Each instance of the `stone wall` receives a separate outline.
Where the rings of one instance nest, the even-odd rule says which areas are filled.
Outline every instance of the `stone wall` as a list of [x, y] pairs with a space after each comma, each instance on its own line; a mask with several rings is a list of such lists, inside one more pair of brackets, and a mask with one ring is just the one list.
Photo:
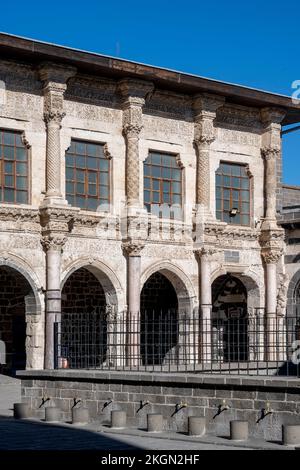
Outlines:
[[[291, 378], [242, 376], [218, 376], [190, 374], [134, 373], [60, 370], [62, 371], [28, 371], [19, 373], [18, 377], [22, 379], [22, 400], [31, 404], [36, 416], [43, 417], [44, 413], [43, 406], [58, 405], [63, 412], [63, 419], [69, 420], [75, 399], [89, 408], [91, 418], [105, 424], [109, 423], [111, 411], [121, 409], [128, 413], [128, 426], [146, 428], [146, 413], [157, 412], [164, 414], [164, 428], [182, 432], [187, 431], [187, 419], [189, 415], [205, 416], [207, 420], [208, 432], [217, 435], [228, 435], [229, 421], [233, 419], [247, 419], [249, 423], [250, 435], [270, 440], [281, 440], [281, 425], [286, 424], [300, 424], [300, 399], [299, 380]], [[263, 418], [261, 410], [269, 408], [272, 412]], [[219, 406], [229, 406], [227, 410], [218, 414]], [[178, 411], [175, 410], [183, 404], [188, 405]], [[41, 406], [43, 398], [49, 400]], [[141, 406], [148, 401], [149, 405]]]
[[283, 185], [283, 192], [282, 197], [283, 201], [282, 206], [283, 204], [283, 208], [291, 206], [299, 206], [300, 204], [300, 186], [295, 186]]

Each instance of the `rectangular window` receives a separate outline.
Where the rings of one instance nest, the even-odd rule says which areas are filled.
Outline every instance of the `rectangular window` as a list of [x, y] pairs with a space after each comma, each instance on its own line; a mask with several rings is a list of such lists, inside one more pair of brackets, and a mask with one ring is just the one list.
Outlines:
[[161, 217], [172, 218], [181, 218], [182, 214], [182, 171], [178, 164], [176, 155], [167, 154], [156, 152], [150, 152], [144, 164], [144, 204], [148, 212], [151, 212]]
[[95, 211], [99, 208], [108, 211], [110, 186], [109, 182], [110, 178], [110, 168], [109, 161], [105, 155], [103, 144], [96, 144], [84, 141], [72, 140], [70, 148], [66, 151], [66, 199], [70, 204], [85, 210]]
[[250, 179], [245, 165], [221, 163], [216, 173], [216, 215], [217, 219], [230, 224], [249, 226], [251, 213], [250, 206], [251, 197], [250, 184]]
[[4, 130], [0, 130], [0, 202], [16, 204], [28, 204], [28, 151], [22, 140], [22, 134], [18, 132]]

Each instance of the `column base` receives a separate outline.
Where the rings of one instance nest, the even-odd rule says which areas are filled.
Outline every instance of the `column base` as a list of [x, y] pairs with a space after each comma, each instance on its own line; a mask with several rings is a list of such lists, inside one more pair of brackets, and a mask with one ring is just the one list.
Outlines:
[[70, 205], [67, 200], [61, 197], [55, 196], [46, 196], [43, 201], [40, 207], [42, 208], [50, 206], [57, 206], [70, 207]]

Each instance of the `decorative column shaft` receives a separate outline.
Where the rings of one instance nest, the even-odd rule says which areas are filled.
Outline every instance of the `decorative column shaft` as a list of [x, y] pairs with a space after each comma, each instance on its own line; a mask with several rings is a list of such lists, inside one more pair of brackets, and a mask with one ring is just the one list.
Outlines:
[[61, 175], [60, 152], [60, 137], [61, 121], [64, 116], [64, 113], [56, 113], [55, 115], [51, 113], [45, 114], [45, 119], [47, 130], [46, 157], [46, 198], [62, 199], [61, 184]]
[[200, 354], [202, 362], [206, 363], [211, 361], [212, 352], [211, 323], [212, 305], [211, 282], [211, 258], [215, 251], [214, 249], [208, 248], [202, 248], [195, 251], [196, 254], [200, 263], [199, 275], [200, 305], [201, 321], [200, 346], [201, 350]]
[[277, 307], [277, 265], [282, 253], [280, 250], [273, 251], [267, 250], [262, 253], [266, 266], [266, 337], [266, 359], [271, 361], [277, 359], [279, 351], [278, 349], [277, 338], [279, 333], [278, 328], [279, 325], [276, 313]]
[[54, 369], [54, 363], [55, 351], [54, 348], [54, 323], [56, 322], [60, 323], [61, 319], [61, 289], [60, 285], [61, 267], [61, 257], [62, 249], [67, 239], [64, 235], [48, 235], [42, 238], [42, 244], [46, 252], [46, 282], [47, 286], [46, 299], [45, 330], [45, 358], [44, 369]]
[[142, 128], [142, 111], [147, 95], [153, 91], [153, 83], [128, 79], [122, 80], [119, 84], [119, 91], [122, 96], [123, 122], [123, 133], [126, 143], [126, 188], [127, 206], [140, 207], [140, 171], [139, 148], [139, 141]]
[[224, 104], [225, 99], [217, 96], [206, 94], [195, 96], [193, 104], [195, 116], [194, 133], [194, 142], [197, 152], [196, 181], [196, 202], [197, 206], [202, 205], [208, 213], [210, 210], [210, 147], [215, 138], [214, 120], [216, 116], [217, 109]]
[[144, 245], [139, 242], [128, 242], [123, 245], [123, 249], [127, 255], [127, 273], [128, 295], [128, 320], [127, 324], [128, 328], [127, 335], [128, 340], [127, 347], [127, 361], [128, 365], [134, 367], [139, 365], [140, 361], [140, 290], [141, 268], [141, 252], [144, 247]]
[[41, 66], [39, 70], [41, 79], [44, 84], [44, 117], [46, 125], [47, 138], [46, 149], [46, 193], [45, 202], [50, 203], [56, 203], [60, 204], [65, 203], [62, 196], [61, 185], [61, 153], [60, 136], [61, 122], [65, 114], [63, 110], [64, 93], [67, 87], [66, 83], [69, 78], [75, 75], [76, 69], [72, 68], [67, 68], [54, 64], [46, 63]]
[[278, 185], [276, 167], [277, 167], [276, 163], [281, 153], [281, 123], [285, 115], [285, 111], [274, 108], [264, 108], [261, 112], [261, 116], [264, 127], [264, 133], [262, 137], [262, 150], [261, 148], [262, 155], [265, 161], [265, 180], [264, 184], [265, 188], [265, 199], [266, 203], [265, 218], [269, 220], [276, 220], [276, 191]]

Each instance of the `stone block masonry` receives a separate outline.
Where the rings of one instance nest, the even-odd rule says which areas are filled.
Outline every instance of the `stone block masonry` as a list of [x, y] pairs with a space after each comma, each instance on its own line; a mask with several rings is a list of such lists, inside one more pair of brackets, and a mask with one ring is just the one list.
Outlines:
[[[163, 415], [163, 429], [181, 432], [188, 432], [188, 416], [206, 417], [207, 432], [219, 436], [229, 435], [229, 425], [231, 420], [246, 420], [249, 424], [249, 436], [269, 440], [281, 440], [283, 424], [300, 424], [300, 390], [299, 379], [293, 378], [241, 376], [232, 377], [191, 374], [178, 374], [119, 372], [61, 370], [60, 371], [44, 371], [22, 371], [17, 374], [22, 381], [22, 401], [31, 404], [35, 417], [42, 417], [44, 406], [57, 406], [62, 410], [62, 419], [69, 422], [75, 401], [81, 400], [80, 404], [88, 408], [91, 419], [102, 424], [109, 424], [111, 411], [116, 410], [126, 411], [128, 427], [147, 429], [147, 413], [159, 413]], [[44, 405], [40, 404], [49, 397]]]

